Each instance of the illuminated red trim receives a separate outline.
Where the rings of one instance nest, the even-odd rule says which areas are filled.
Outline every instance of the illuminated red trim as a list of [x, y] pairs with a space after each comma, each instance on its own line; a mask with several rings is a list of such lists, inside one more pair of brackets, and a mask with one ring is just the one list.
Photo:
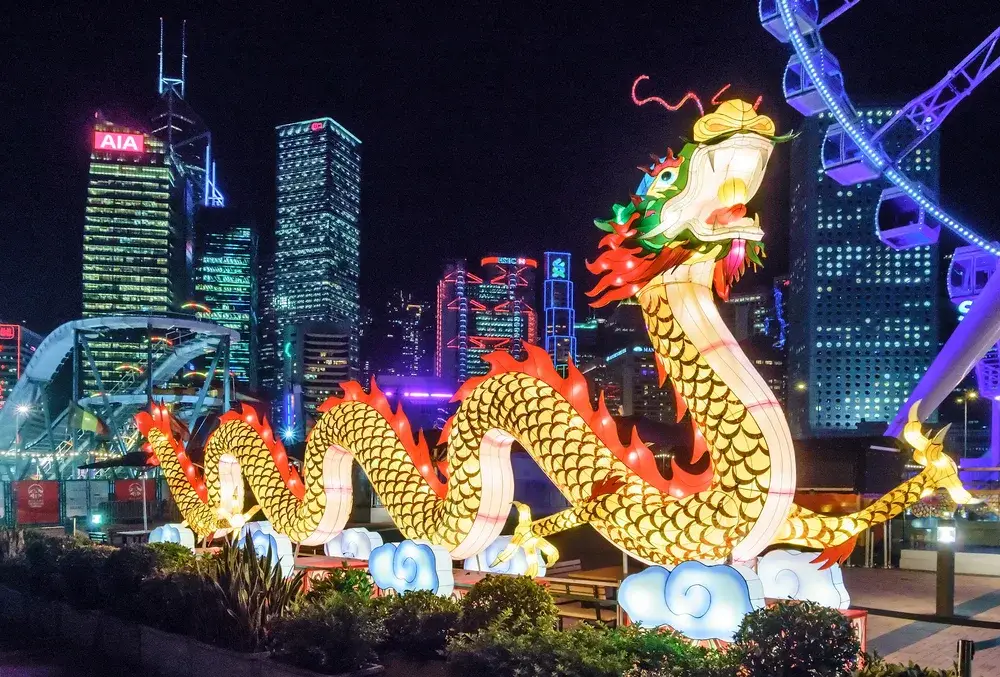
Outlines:
[[537, 261], [533, 259], [520, 257], [516, 258], [512, 257], [501, 257], [494, 256], [481, 259], [481, 265], [487, 265], [491, 264], [500, 265], [518, 265], [535, 268], [539, 267]]

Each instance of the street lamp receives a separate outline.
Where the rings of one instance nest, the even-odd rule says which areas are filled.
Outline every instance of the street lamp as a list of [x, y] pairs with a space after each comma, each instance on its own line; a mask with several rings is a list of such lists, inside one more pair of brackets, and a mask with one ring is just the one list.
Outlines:
[[963, 447], [962, 459], [967, 457], [967, 444], [968, 422], [968, 405], [969, 401], [975, 401], [978, 397], [978, 392], [974, 390], [969, 390], [956, 400], [964, 405]]
[[22, 441], [21, 428], [24, 418], [31, 413], [32, 409], [31, 405], [22, 403], [15, 407], [15, 412], [17, 419], [15, 445], [19, 451], [24, 451], [21, 445]]

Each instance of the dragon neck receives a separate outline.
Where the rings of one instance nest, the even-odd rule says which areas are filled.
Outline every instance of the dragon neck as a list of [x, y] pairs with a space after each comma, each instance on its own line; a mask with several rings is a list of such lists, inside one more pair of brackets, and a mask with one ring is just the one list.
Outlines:
[[752, 525], [732, 552], [736, 560], [750, 560], [772, 541], [791, 506], [795, 488], [795, 464], [791, 438], [783, 413], [775, 397], [722, 321], [715, 304], [712, 288], [714, 260], [674, 267], [651, 281], [638, 294], [653, 347], [666, 373], [707, 443], [716, 473], [715, 483], [720, 489], [733, 491], [743, 504], [739, 507]]

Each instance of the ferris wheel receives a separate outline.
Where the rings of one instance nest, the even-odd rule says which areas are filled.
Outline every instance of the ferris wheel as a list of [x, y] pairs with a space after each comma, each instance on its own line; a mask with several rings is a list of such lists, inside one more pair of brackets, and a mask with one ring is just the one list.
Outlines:
[[[982, 235], [975, 227], [952, 216], [924, 186], [901, 171], [901, 161], [935, 132], [952, 110], [1000, 66], [1000, 26], [989, 35], [935, 85], [911, 100], [886, 122], [874, 130], [857, 111], [848, 94], [844, 74], [835, 55], [824, 45], [822, 30], [861, 2], [857, 0], [839, 0], [821, 14], [818, 0], [758, 0], [759, 21], [776, 38], [793, 50], [783, 75], [783, 90], [787, 102], [806, 117], [826, 112], [833, 120], [825, 132], [821, 155], [824, 174], [844, 186], [884, 178], [889, 184], [883, 191], [873, 226], [882, 242], [897, 251], [936, 243], [942, 226], [966, 243], [956, 250], [949, 271], [949, 293], [963, 319], [889, 428], [888, 434], [899, 434], [911, 406], [918, 401], [920, 418], [924, 420], [975, 366], [981, 393], [994, 399], [991, 453], [983, 461], [995, 468], [1000, 462], [1000, 275], [996, 275], [1000, 244]], [[970, 459], [962, 467], [975, 467], [979, 459]]]

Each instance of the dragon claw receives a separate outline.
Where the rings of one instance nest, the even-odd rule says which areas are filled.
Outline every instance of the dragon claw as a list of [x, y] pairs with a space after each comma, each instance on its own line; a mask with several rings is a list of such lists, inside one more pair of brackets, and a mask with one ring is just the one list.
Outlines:
[[549, 542], [534, 532], [529, 507], [519, 502], [513, 502], [518, 511], [518, 523], [507, 547], [499, 553], [491, 564], [493, 568], [513, 557], [520, 547], [524, 550], [527, 561], [527, 568], [526, 575], [533, 577], [538, 576], [538, 563], [539, 553], [544, 559], [547, 566], [553, 566], [558, 559], [558, 550]]
[[821, 570], [829, 569], [836, 564], [841, 564], [846, 561], [855, 548], [857, 539], [857, 534], [839, 544], [827, 547], [810, 562], [822, 564], [819, 568]]

